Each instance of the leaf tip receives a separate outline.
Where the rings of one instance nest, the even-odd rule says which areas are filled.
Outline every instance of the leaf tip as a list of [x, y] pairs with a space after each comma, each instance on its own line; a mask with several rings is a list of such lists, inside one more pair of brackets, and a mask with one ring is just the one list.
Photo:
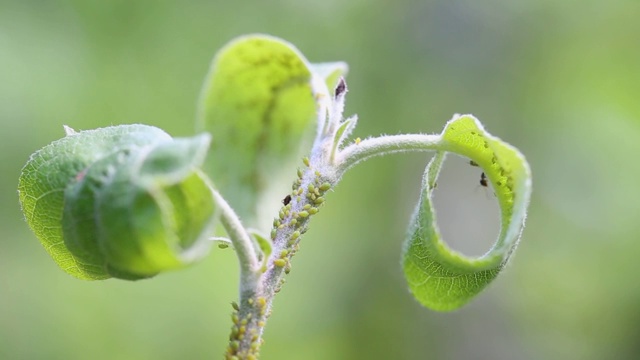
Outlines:
[[63, 128], [66, 136], [71, 136], [77, 134], [78, 132], [72, 128], [66, 125], [63, 125]]

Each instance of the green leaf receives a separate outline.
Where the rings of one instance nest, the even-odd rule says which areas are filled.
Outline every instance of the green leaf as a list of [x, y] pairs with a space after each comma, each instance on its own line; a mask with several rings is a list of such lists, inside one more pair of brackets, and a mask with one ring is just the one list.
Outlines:
[[280, 39], [264, 35], [248, 35], [233, 40], [217, 53], [203, 87], [199, 105], [198, 126], [214, 135], [206, 169], [220, 191], [246, 223], [256, 226], [257, 209], [264, 206], [263, 201], [271, 201], [273, 208], [278, 204], [263, 196], [275, 187], [280, 192], [287, 191], [276, 187], [282, 185], [279, 176], [292, 174], [295, 170], [295, 162], [299, 159], [303, 145], [307, 144], [315, 123], [316, 113], [315, 88], [311, 87], [314, 79], [320, 78], [324, 81], [335, 82], [338, 75], [346, 71], [345, 63], [329, 63], [320, 65], [321, 75], [314, 75], [311, 65], [293, 45]]
[[272, 252], [273, 243], [266, 237], [257, 231], [250, 231], [250, 233], [253, 238], [257, 243], [260, 249], [262, 264], [262, 270], [266, 270], [267, 263], [268, 259]]
[[333, 143], [331, 158], [334, 158], [336, 152], [340, 147], [344, 141], [351, 133], [354, 130], [357, 123], [357, 117], [353, 115], [353, 117], [346, 119], [338, 128], [334, 136]]
[[211, 243], [207, 239], [216, 211], [208, 179], [196, 168], [203, 162], [210, 139], [209, 135], [201, 135], [187, 139], [174, 139], [157, 128], [141, 125], [124, 125], [76, 133], [68, 130], [68, 136], [56, 141], [33, 154], [23, 169], [19, 184], [19, 197], [27, 222], [46, 249], [59, 266], [68, 273], [82, 279], [105, 279], [111, 277], [135, 279], [153, 276], [159, 272], [183, 266], [194, 261], [206, 253]]
[[[412, 220], [403, 254], [403, 267], [410, 289], [418, 301], [425, 306], [435, 310], [444, 311], [454, 310], [465, 304], [486, 287], [506, 265], [518, 242], [523, 227], [531, 191], [531, 173], [525, 158], [514, 148], [486, 132], [478, 121], [472, 116], [466, 115], [455, 117], [446, 125], [438, 148], [442, 150], [437, 153], [426, 168], [422, 188], [422, 195]], [[485, 172], [494, 189], [501, 211], [501, 228], [497, 239], [492, 248], [484, 255], [478, 258], [469, 258], [449, 248], [441, 239], [435, 220], [435, 213], [431, 201], [437, 177], [445, 155], [445, 151], [468, 157], [479, 165]]]

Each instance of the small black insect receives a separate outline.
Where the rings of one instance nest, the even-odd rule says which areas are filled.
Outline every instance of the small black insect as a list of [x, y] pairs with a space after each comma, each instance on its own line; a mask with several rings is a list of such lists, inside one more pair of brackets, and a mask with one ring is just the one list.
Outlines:
[[335, 89], [334, 96], [336, 98], [341, 95], [346, 91], [346, 83], [343, 77], [341, 77]]
[[292, 198], [291, 195], [287, 195], [282, 201], [283, 205], [285, 205], [285, 206], [289, 204]]
[[472, 160], [470, 160], [469, 163], [471, 166], [478, 167], [479, 165], [479, 164]]
[[481, 175], [480, 181], [480, 185], [484, 187], [488, 187], [487, 177], [486, 176], [484, 172], [482, 172]]

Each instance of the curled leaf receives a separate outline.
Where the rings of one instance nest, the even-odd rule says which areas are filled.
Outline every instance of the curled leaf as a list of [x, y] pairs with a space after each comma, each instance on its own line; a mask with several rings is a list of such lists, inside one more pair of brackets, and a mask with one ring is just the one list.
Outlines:
[[[247, 224], [255, 226], [260, 222], [256, 210], [265, 206], [263, 202], [272, 200], [264, 195], [275, 190], [278, 198], [286, 189], [278, 174], [289, 175], [295, 171], [295, 163], [300, 157], [302, 148], [311, 134], [316, 116], [316, 85], [326, 89], [325, 83], [333, 83], [346, 69], [345, 63], [327, 63], [316, 66], [320, 74], [314, 73], [315, 69], [293, 45], [283, 40], [265, 35], [248, 35], [233, 40], [216, 54], [203, 87], [199, 104], [198, 127], [215, 135], [206, 169], [220, 191]], [[272, 201], [267, 204], [267, 208], [278, 206]]]
[[[456, 117], [447, 124], [442, 134], [438, 152], [426, 168], [422, 188], [422, 194], [411, 223], [403, 254], [403, 267], [410, 289], [418, 301], [429, 308], [442, 311], [455, 310], [466, 303], [486, 287], [504, 267], [515, 249], [523, 228], [531, 190], [531, 174], [526, 160], [516, 149], [486, 132], [478, 121], [473, 116], [465, 115]], [[469, 258], [449, 248], [441, 239], [435, 220], [435, 214], [431, 200], [437, 176], [445, 156], [445, 152], [451, 152], [470, 158], [483, 169], [494, 189], [501, 211], [501, 226], [499, 235], [492, 248], [484, 255], [478, 258]]]
[[68, 273], [82, 279], [105, 279], [111, 277], [126, 279], [136, 279], [152, 276], [162, 271], [183, 266], [194, 261], [206, 253], [210, 245], [207, 236], [213, 225], [216, 209], [208, 179], [196, 168], [204, 161], [210, 137], [205, 134], [186, 139], [174, 139], [157, 128], [141, 125], [124, 125], [75, 133], [67, 131], [68, 135], [33, 154], [23, 169], [19, 184], [19, 197], [27, 222], [46, 249], [59, 266]]

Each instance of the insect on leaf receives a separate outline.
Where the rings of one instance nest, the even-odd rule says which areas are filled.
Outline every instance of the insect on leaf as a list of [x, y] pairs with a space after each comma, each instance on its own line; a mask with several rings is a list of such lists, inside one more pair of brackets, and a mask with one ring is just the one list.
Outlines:
[[[440, 150], [427, 166], [424, 176], [421, 196], [410, 226], [403, 253], [403, 269], [411, 291], [420, 303], [434, 310], [445, 311], [454, 310], [464, 305], [493, 281], [506, 264], [518, 243], [523, 227], [531, 191], [531, 174], [526, 160], [516, 149], [486, 132], [478, 121], [472, 115], [455, 116], [446, 126], [442, 134]], [[432, 203], [432, 198], [436, 179], [447, 151], [469, 158], [482, 168], [495, 191], [501, 211], [501, 226], [499, 235], [491, 249], [483, 256], [476, 258], [467, 257], [449, 248], [441, 238], [436, 222], [436, 218]]]

